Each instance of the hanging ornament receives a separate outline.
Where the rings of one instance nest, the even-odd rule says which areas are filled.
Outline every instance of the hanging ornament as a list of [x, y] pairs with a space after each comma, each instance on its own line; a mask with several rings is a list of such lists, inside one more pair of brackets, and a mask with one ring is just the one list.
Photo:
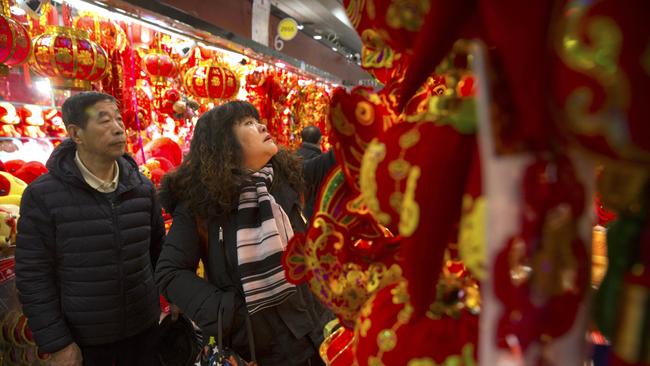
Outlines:
[[150, 76], [152, 82], [158, 84], [162, 84], [169, 78], [173, 77], [177, 70], [177, 65], [170, 55], [160, 50], [152, 50], [142, 58], [144, 71]]
[[13, 67], [22, 64], [29, 57], [31, 50], [31, 44], [30, 37], [26, 29], [19, 23], [11, 17], [10, 9], [8, 0], [0, 0], [0, 76], [8, 76], [9, 67]]
[[142, 84], [135, 87], [135, 94], [137, 109], [135, 107], [128, 109], [125, 113], [125, 125], [127, 129], [136, 130], [144, 130], [151, 124], [152, 120], [151, 114], [152, 112], [152, 103], [151, 99], [144, 90]]
[[226, 99], [233, 98], [237, 93], [239, 89], [239, 82], [237, 77], [233, 71], [228, 67], [218, 62], [210, 61], [200, 62], [198, 66], [191, 67], [185, 74], [184, 79], [184, 85], [187, 91], [192, 95], [199, 98], [214, 99]]
[[57, 26], [47, 26], [45, 33], [34, 38], [34, 56], [30, 61], [30, 66], [36, 73], [50, 79], [54, 88], [76, 90], [89, 90], [92, 82], [99, 81], [107, 75], [108, 66], [108, 60], [106, 52], [102, 47], [90, 40], [87, 32], [67, 27]]
[[99, 44], [108, 52], [116, 50], [122, 52], [128, 43], [128, 41], [125, 33], [118, 23], [110, 19], [101, 18], [95, 13], [85, 11], [75, 18], [73, 24], [76, 29], [84, 30], [88, 32], [91, 40]]

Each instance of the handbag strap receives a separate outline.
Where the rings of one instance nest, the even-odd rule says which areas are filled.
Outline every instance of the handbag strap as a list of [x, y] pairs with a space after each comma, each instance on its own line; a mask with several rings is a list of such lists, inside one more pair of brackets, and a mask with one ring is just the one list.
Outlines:
[[[199, 217], [196, 218], [198, 236], [199, 234], [199, 240], [202, 247], [202, 251], [201, 256], [204, 266], [207, 266], [208, 252], [208, 229], [206, 220]], [[251, 321], [248, 311], [246, 312], [245, 324], [251, 358], [251, 363], [256, 363], [255, 346]], [[223, 349], [223, 307], [218, 312], [218, 316], [217, 327], [218, 325], [217, 343], [219, 350]], [[227, 254], [225, 258], [227, 268], [230, 268], [228, 261]], [[220, 230], [223, 229], [220, 224]]]

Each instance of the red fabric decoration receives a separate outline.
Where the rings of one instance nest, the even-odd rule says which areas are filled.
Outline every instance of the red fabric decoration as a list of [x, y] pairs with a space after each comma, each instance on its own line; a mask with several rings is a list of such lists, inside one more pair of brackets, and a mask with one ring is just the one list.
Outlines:
[[15, 174], [25, 163], [24, 161], [19, 159], [14, 159], [16, 160], [11, 160], [4, 162], [5, 171], [11, 174]]
[[384, 131], [397, 122], [397, 117], [386, 106], [377, 94], [373, 93], [372, 89], [368, 87], [356, 87], [349, 94], [342, 88], [335, 90], [332, 97], [330, 111], [331, 137], [337, 161], [340, 163], [349, 185], [359, 192], [359, 171], [363, 154], [369, 142], [375, 137], [381, 135]]
[[[650, 3], [643, 0], [634, 0], [623, 2], [611, 0], [603, 0], [579, 6], [565, 6], [557, 20], [561, 31], [555, 42], [554, 94], [556, 106], [566, 112], [558, 123], [579, 143], [591, 150], [610, 158], [646, 164], [650, 163], [650, 111], [647, 104], [647, 97], [650, 93], [650, 79], [648, 45], [650, 41], [650, 29], [647, 25], [647, 16], [650, 12]], [[571, 48], [564, 48], [559, 35], [572, 40]], [[594, 32], [594, 24], [602, 24], [599, 32]], [[597, 55], [606, 55], [601, 58]]]
[[182, 157], [182, 152], [180, 146], [174, 141], [167, 137], [161, 137], [146, 144], [144, 148], [145, 154], [147, 158], [158, 157], [165, 158], [175, 166], [177, 166], [181, 163]]
[[[413, 60], [406, 74], [401, 105], [405, 104], [450, 50], [454, 42], [464, 36], [476, 36], [486, 42], [489, 47], [495, 47], [494, 61], [500, 63], [494, 66], [501, 71], [502, 85], [498, 92], [506, 101], [499, 107], [509, 112], [510, 120], [504, 128], [503, 144], [511, 148], [515, 145], [540, 150], [548, 147], [549, 139], [555, 132], [546, 103], [549, 98], [549, 85], [550, 75], [547, 62], [548, 56], [545, 45], [549, 44], [549, 28], [554, 1], [537, 2], [532, 5], [510, 0], [493, 1], [483, 0], [467, 0], [455, 1], [433, 0], [423, 28], [415, 42]], [[472, 15], [476, 13], [480, 18], [480, 22]], [[529, 70], [539, 70], [533, 76]]]
[[[391, 128], [379, 139], [380, 144], [369, 146], [364, 159], [361, 187], [365, 202], [381, 223], [402, 237], [400, 252], [405, 264], [404, 275], [407, 280], [412, 303], [419, 317], [436, 296], [431, 290], [431, 282], [436, 283], [442, 264], [443, 255], [454, 226], [459, 218], [464, 188], [475, 144], [474, 136], [460, 134], [451, 126], [438, 126], [429, 122], [409, 124], [399, 124]], [[366, 178], [371, 178], [374, 170], [374, 182]], [[444, 155], [445, 159], [431, 158]]]
[[36, 161], [32, 161], [24, 164], [14, 173], [14, 176], [24, 181], [25, 183], [30, 184], [34, 180], [40, 176], [48, 172], [48, 169], [41, 163]]
[[[429, 360], [434, 365], [452, 364], [457, 365], [472, 365], [476, 363], [478, 332], [478, 317], [462, 309], [456, 319], [446, 315], [436, 318], [428, 316], [420, 318], [415, 317], [412, 313], [405, 288], [398, 283], [380, 290], [374, 298], [365, 306], [356, 328], [357, 342], [355, 352], [359, 366], [376, 365], [375, 359], [381, 360], [382, 365], [405, 365], [412, 359]], [[430, 291], [435, 292], [435, 282], [429, 282]], [[456, 362], [449, 360], [449, 358], [457, 358]]]
[[564, 334], [572, 327], [588, 283], [587, 254], [585, 244], [576, 236], [577, 219], [581, 216], [585, 204], [583, 186], [576, 180], [570, 160], [564, 156], [557, 156], [552, 160], [538, 159], [527, 168], [524, 177], [523, 192], [525, 205], [521, 217], [521, 233], [512, 238], [498, 255], [494, 265], [495, 293], [503, 305], [503, 312], [497, 327], [497, 341], [500, 347], [507, 349], [506, 336], [515, 335], [524, 352], [534, 341], [547, 342]]

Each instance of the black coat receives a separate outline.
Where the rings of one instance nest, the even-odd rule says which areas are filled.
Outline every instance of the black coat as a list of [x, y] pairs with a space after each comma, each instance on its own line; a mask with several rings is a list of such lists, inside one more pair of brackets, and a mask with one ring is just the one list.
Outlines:
[[299, 156], [301, 156], [304, 160], [308, 160], [312, 158], [316, 157], [322, 154], [322, 151], [319, 145], [306, 142], [304, 142], [296, 152]]
[[[312, 144], [304, 143], [297, 153], [303, 157], [305, 167], [306, 165], [305, 176], [306, 188], [304, 194], [304, 206], [303, 213], [310, 222], [315, 210], [315, 201], [320, 190], [322, 181], [329, 171], [329, 168], [324, 172], [311, 167], [323, 165], [331, 168], [336, 164], [335, 160], [333, 150], [323, 153], [320, 152], [320, 147]], [[318, 174], [313, 174], [314, 169]], [[314, 151], [318, 148], [318, 152]]]
[[[245, 322], [247, 312], [240, 278], [238, 274], [236, 244], [236, 208], [228, 214], [208, 221], [208, 259], [206, 267], [206, 281], [198, 277], [195, 271], [202, 253], [195, 218], [186, 203], [168, 202], [163, 200], [165, 207], [173, 208], [173, 224], [166, 238], [156, 270], [156, 279], [161, 291], [171, 302], [176, 304], [208, 335], [217, 336], [217, 313], [223, 312], [223, 330], [226, 342], [245, 358], [250, 359]], [[322, 339], [323, 325], [333, 317], [318, 301], [304, 284], [297, 287], [298, 291], [279, 306], [262, 310], [251, 316], [257, 359], [262, 366], [299, 364], [315, 354]], [[301, 211], [299, 194], [287, 185], [273, 184], [270, 192], [288, 215], [295, 231], [304, 233], [306, 226]], [[321, 159], [305, 165], [304, 172], [306, 179], [322, 179], [331, 166], [332, 160]], [[219, 234], [222, 229], [222, 242]]]
[[31, 183], [24, 192], [21, 204], [16, 253], [16, 282], [25, 315], [41, 352], [55, 352], [73, 342], [83, 346], [107, 344], [138, 334], [159, 320], [159, 300], [153, 277], [153, 268], [159, 254], [164, 234], [164, 224], [153, 184], [139, 172], [135, 161], [126, 154], [117, 160], [120, 168], [119, 185], [114, 194], [99, 193], [86, 183], [74, 161], [76, 146], [68, 139], [55, 150], [47, 163], [49, 172]]

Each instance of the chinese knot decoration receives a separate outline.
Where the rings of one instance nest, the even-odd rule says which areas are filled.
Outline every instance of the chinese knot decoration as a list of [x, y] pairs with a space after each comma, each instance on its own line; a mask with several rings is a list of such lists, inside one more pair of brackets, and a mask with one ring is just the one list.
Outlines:
[[62, 89], [81, 90], [90, 89], [90, 83], [103, 79], [108, 74], [108, 58], [105, 50], [96, 43], [90, 40], [87, 32], [67, 27], [55, 26], [48, 26], [45, 32], [34, 39], [34, 56], [30, 61], [30, 65], [34, 71], [43, 76], [51, 79], [53, 87]]
[[220, 64], [209, 61], [189, 68], [184, 77], [184, 85], [187, 91], [192, 95], [199, 98], [216, 99], [226, 99], [234, 97], [239, 89], [239, 82], [237, 77], [233, 71], [229, 68]]
[[4, 1], [0, 1], [0, 76], [6, 76], [8, 73], [8, 67], [19, 65], [25, 61], [29, 57], [31, 49], [31, 44], [29, 35], [26, 29], [19, 23], [15, 20], [11, 18], [9, 7]]

